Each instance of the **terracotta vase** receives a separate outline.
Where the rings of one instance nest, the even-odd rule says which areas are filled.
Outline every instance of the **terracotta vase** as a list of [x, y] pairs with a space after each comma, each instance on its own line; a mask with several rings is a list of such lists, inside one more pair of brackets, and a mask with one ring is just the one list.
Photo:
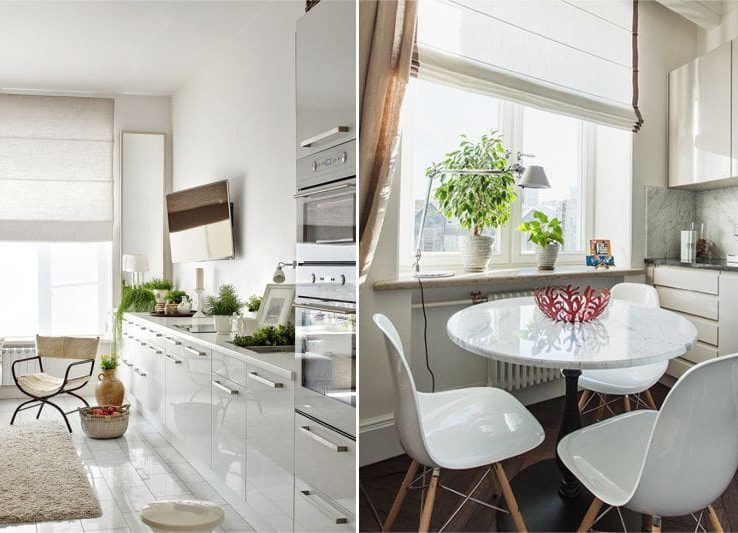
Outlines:
[[106, 405], [121, 406], [123, 402], [125, 390], [123, 383], [115, 376], [115, 370], [104, 370], [98, 376], [98, 383], [95, 390], [96, 400], [100, 406]]

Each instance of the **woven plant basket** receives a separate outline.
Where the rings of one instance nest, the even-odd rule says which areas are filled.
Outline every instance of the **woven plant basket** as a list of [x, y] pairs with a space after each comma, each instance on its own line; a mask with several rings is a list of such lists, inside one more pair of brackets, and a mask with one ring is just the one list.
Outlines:
[[120, 437], [126, 432], [128, 426], [130, 413], [130, 405], [128, 404], [119, 407], [113, 406], [121, 414], [117, 416], [103, 416], [91, 414], [94, 409], [105, 408], [109, 406], [97, 406], [80, 408], [78, 409], [80, 416], [82, 429], [86, 436], [96, 439], [108, 439]]

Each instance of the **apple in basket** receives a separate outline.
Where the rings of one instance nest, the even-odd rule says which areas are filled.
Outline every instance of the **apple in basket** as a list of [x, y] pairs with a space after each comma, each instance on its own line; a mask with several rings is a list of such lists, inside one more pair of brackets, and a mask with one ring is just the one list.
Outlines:
[[103, 408], [94, 408], [92, 411], [92, 415], [97, 416], [120, 416], [120, 413], [115, 407], [110, 406]]

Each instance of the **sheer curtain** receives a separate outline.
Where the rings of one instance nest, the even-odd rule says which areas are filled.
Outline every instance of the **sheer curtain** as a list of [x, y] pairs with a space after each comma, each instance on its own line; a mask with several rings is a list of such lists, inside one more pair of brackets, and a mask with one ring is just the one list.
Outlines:
[[0, 94], [0, 241], [75, 242], [99, 242], [112, 240], [113, 212], [113, 180], [112, 165], [113, 143], [113, 99]]

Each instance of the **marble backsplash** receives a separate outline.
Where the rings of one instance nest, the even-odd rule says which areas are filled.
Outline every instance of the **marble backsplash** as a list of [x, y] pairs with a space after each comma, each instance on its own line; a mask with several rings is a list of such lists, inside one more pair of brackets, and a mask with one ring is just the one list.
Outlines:
[[733, 235], [738, 218], [738, 186], [704, 191], [688, 191], [658, 187], [647, 187], [646, 216], [646, 258], [678, 258], [680, 254], [680, 230], [689, 229], [693, 221], [698, 231], [704, 224], [704, 237], [711, 241], [710, 257], [723, 258], [728, 254], [738, 254], [738, 237]]

